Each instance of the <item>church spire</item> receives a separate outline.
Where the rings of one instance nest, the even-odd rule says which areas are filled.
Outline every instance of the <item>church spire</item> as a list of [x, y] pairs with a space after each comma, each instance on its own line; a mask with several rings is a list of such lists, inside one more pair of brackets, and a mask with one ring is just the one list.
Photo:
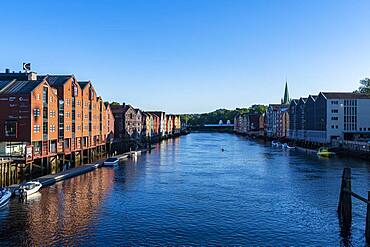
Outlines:
[[284, 98], [282, 100], [282, 104], [289, 104], [290, 102], [289, 94], [288, 89], [287, 81], [286, 81], [284, 94]]

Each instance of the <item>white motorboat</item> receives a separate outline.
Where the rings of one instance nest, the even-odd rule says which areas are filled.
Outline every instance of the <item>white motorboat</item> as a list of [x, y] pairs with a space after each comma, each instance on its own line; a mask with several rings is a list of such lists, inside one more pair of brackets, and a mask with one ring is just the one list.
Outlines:
[[17, 190], [15, 192], [16, 195], [19, 196], [28, 196], [32, 194], [37, 192], [42, 186], [42, 184], [38, 181], [31, 181], [29, 182], [28, 182], [21, 184]]
[[119, 160], [116, 158], [108, 158], [108, 159], [104, 161], [103, 165], [106, 166], [117, 166], [119, 164]]
[[2, 188], [0, 188], [0, 208], [1, 208], [6, 205], [7, 205], [10, 199], [12, 194], [9, 190]]

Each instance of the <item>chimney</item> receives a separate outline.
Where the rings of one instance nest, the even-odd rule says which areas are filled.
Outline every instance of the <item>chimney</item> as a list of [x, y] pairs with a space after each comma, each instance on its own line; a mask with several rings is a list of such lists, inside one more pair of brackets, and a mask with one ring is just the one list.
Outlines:
[[5, 71], [5, 73], [8, 73], [6, 74], [10, 73], [10, 69], [8, 68], [6, 68]]
[[28, 80], [37, 80], [37, 73], [35, 72], [29, 72], [28, 75]]

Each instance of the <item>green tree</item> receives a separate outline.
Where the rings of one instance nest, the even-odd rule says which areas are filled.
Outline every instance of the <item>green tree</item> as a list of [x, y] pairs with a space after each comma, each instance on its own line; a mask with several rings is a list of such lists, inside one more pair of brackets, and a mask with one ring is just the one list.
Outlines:
[[354, 91], [358, 93], [363, 93], [370, 94], [370, 78], [366, 78], [359, 81], [359, 82], [361, 85], [358, 90]]

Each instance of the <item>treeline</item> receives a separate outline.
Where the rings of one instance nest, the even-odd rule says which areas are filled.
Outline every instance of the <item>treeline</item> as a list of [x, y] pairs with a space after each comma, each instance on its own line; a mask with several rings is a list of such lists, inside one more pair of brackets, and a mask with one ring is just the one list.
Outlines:
[[190, 126], [202, 126], [205, 124], [218, 124], [221, 119], [225, 124], [229, 119], [232, 124], [236, 115], [251, 112], [255, 112], [264, 113], [266, 110], [267, 106], [265, 105], [254, 105], [248, 108], [237, 108], [233, 110], [223, 109], [219, 109], [209, 113], [195, 114], [185, 114], [181, 115], [181, 119], [185, 121]]

